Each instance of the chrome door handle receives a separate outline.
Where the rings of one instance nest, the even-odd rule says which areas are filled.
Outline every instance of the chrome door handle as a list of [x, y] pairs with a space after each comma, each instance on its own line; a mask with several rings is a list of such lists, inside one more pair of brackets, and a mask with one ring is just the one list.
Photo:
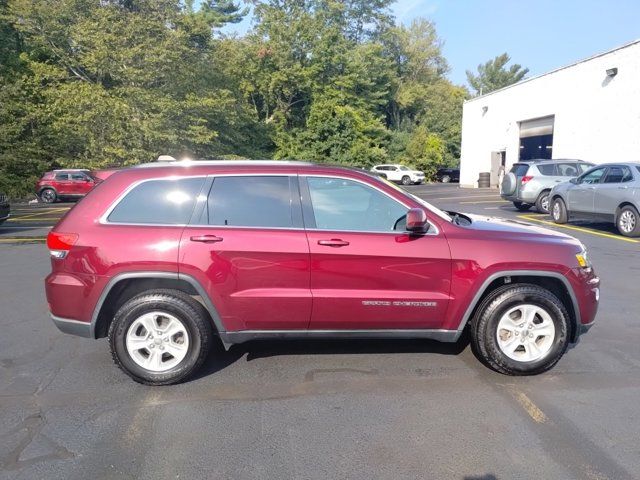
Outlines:
[[339, 247], [348, 246], [350, 242], [339, 239], [331, 239], [329, 240], [318, 240], [318, 245], [325, 246], [335, 247]]
[[199, 236], [194, 236], [190, 237], [190, 240], [194, 242], [211, 243], [215, 243], [224, 241], [223, 240], [223, 238], [215, 235], [201, 235]]

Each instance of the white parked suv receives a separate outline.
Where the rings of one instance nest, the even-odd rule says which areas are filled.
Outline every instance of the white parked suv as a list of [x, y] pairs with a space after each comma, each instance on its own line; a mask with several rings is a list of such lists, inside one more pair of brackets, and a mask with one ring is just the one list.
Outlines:
[[410, 168], [404, 165], [396, 164], [388, 164], [384, 165], [376, 165], [370, 171], [390, 181], [400, 183], [404, 185], [419, 184], [423, 183], [425, 180], [425, 176], [424, 172], [410, 169]]

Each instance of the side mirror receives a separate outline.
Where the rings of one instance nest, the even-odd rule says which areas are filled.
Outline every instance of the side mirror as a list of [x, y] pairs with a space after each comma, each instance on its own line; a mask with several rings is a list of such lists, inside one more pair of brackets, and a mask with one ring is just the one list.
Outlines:
[[574, 184], [578, 184], [580, 183], [579, 178], [580, 177], [575, 177], [573, 178], [569, 179], [570, 183]]
[[406, 230], [413, 233], [426, 233], [428, 229], [428, 225], [426, 213], [422, 209], [418, 208], [412, 208], [407, 212], [406, 219]]

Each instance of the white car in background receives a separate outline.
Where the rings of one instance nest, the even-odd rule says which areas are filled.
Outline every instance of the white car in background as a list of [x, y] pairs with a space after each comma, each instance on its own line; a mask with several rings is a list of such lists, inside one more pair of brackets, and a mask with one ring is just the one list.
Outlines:
[[410, 169], [410, 168], [404, 165], [396, 164], [387, 164], [383, 165], [376, 165], [370, 171], [390, 181], [400, 183], [403, 185], [422, 184], [425, 180], [425, 176], [424, 172]]

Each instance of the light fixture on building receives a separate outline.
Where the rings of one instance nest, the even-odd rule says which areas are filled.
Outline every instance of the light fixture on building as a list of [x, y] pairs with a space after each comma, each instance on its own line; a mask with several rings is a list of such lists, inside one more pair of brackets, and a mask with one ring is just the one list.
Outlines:
[[612, 77], [616, 76], [618, 72], [618, 68], [616, 67], [614, 67], [606, 70], [606, 74], [608, 77]]

